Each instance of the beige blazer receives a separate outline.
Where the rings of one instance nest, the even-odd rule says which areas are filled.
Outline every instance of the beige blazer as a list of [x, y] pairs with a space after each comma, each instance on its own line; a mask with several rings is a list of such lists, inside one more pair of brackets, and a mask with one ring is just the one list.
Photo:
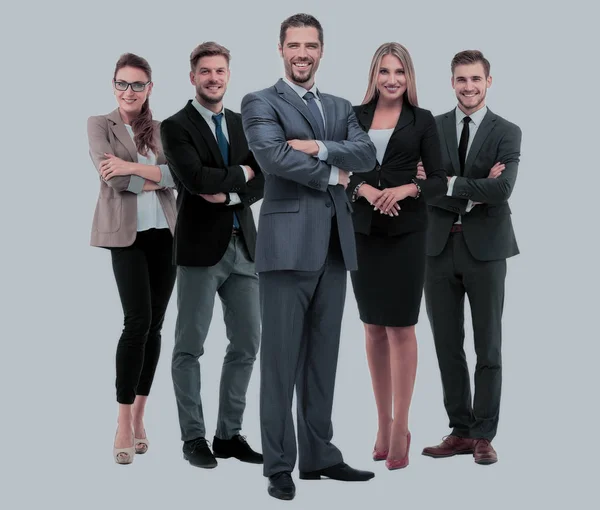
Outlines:
[[[101, 247], [124, 247], [132, 245], [135, 240], [137, 232], [137, 194], [143, 191], [144, 178], [134, 175], [129, 176], [117, 176], [105, 182], [100, 175], [100, 189], [93, 220], [90, 245]], [[109, 114], [89, 117], [87, 126], [90, 156], [97, 171], [104, 158], [104, 153], [110, 153], [126, 161], [137, 162], [137, 149], [123, 122], [117, 108]], [[174, 233], [176, 214], [175, 198], [172, 187], [156, 191], [172, 234]], [[163, 154], [158, 121], [154, 121], [155, 128], [154, 137], [158, 148], [157, 165], [167, 165]]]

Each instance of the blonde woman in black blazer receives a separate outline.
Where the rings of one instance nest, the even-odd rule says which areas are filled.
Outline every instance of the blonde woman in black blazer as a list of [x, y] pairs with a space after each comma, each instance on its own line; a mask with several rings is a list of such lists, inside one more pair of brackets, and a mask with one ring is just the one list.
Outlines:
[[[378, 414], [379, 427], [373, 453], [374, 460], [385, 460], [389, 470], [407, 467], [410, 442], [408, 419], [417, 365], [417, 347], [415, 329], [419, 314], [424, 282], [425, 258], [425, 233], [427, 222], [425, 198], [444, 194], [447, 189], [447, 179], [441, 163], [439, 141], [435, 122], [431, 112], [418, 107], [414, 68], [408, 50], [398, 43], [385, 43], [376, 51], [371, 64], [368, 89], [362, 105], [354, 107], [361, 128], [367, 131], [377, 150], [377, 164], [370, 173], [353, 175], [347, 190], [354, 207], [353, 217], [357, 249], [358, 270], [351, 273], [353, 287], [366, 337], [366, 349]], [[423, 160], [428, 180], [416, 180], [417, 162]]]

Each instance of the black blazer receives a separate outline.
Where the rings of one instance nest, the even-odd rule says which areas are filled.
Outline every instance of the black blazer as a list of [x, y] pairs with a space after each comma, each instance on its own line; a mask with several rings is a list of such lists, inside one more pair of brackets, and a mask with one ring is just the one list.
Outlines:
[[[225, 167], [217, 142], [209, 127], [190, 100], [184, 108], [161, 123], [161, 138], [165, 155], [177, 188], [177, 218], [174, 237], [174, 264], [185, 266], [212, 266], [220, 261], [226, 250], [232, 234], [233, 210], [237, 213], [242, 231], [250, 257], [254, 260], [256, 241], [256, 227], [250, 206], [263, 197], [264, 176], [248, 147], [241, 121], [241, 115], [225, 109], [230, 151], [229, 166]], [[206, 202], [199, 194], [214, 194], [234, 192], [239, 194], [242, 203], [231, 206]], [[249, 165], [257, 175], [247, 183], [242, 168], [238, 165]]]
[[[511, 211], [508, 202], [516, 181], [519, 161], [522, 134], [519, 127], [488, 110], [474, 138], [465, 162], [464, 174], [460, 174], [455, 109], [436, 118], [442, 144], [442, 161], [448, 175], [457, 176], [453, 189], [452, 197], [442, 196], [429, 199], [429, 221], [427, 251], [428, 256], [438, 256], [446, 245], [452, 225], [460, 213], [464, 240], [472, 256], [477, 260], [486, 261], [504, 259], [517, 255], [519, 251], [511, 219]], [[487, 178], [490, 170], [498, 161], [507, 165], [499, 178]], [[469, 199], [475, 202], [482, 202], [467, 213], [466, 209]]]
[[[400, 202], [401, 210], [398, 217], [392, 217], [376, 212], [366, 199], [361, 197], [353, 204], [354, 212], [353, 217], [355, 232], [370, 235], [372, 230], [380, 234], [395, 235], [410, 232], [427, 230], [427, 209], [425, 199], [441, 195], [447, 192], [447, 177], [442, 165], [439, 139], [434, 118], [430, 111], [412, 106], [405, 102], [381, 163], [377, 162], [375, 167], [371, 172], [352, 175], [347, 191], [350, 198], [357, 184], [363, 181], [379, 189], [398, 186], [410, 183], [417, 173], [417, 163], [422, 159], [428, 179], [418, 181], [422, 191], [421, 196], [416, 199], [409, 197]], [[372, 123], [376, 106], [376, 100], [367, 104], [353, 107], [360, 125], [367, 133]]]

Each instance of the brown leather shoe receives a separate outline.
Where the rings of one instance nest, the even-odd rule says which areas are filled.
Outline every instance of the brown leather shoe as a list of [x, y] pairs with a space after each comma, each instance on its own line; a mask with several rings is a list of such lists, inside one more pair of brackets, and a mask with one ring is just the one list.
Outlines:
[[479, 439], [475, 441], [474, 458], [475, 463], [483, 465], [493, 464], [498, 460], [496, 452], [492, 446], [490, 441], [486, 439]]
[[443, 438], [442, 443], [436, 446], [423, 448], [422, 454], [428, 456], [436, 458], [441, 458], [464, 454], [472, 454], [474, 451], [474, 440], [453, 435], [448, 435]]

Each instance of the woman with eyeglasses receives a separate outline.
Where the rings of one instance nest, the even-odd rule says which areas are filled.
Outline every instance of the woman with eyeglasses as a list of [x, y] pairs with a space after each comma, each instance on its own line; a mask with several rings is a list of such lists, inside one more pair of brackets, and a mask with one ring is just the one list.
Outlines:
[[116, 398], [119, 405], [118, 424], [113, 450], [113, 457], [118, 464], [131, 464], [136, 454], [146, 453], [149, 445], [143, 422], [145, 408], [160, 354], [162, 325], [175, 280], [176, 272], [171, 260], [173, 235], [176, 215], [173, 180], [162, 150], [158, 122], [152, 119], [149, 100], [153, 85], [150, 66], [146, 60], [129, 52], [121, 56], [116, 65], [113, 80], [113, 90], [118, 107], [109, 114], [89, 117], [87, 125], [90, 155], [100, 177], [100, 189], [94, 216], [90, 245], [110, 249], [114, 275], [124, 314], [124, 327], [116, 349]]

